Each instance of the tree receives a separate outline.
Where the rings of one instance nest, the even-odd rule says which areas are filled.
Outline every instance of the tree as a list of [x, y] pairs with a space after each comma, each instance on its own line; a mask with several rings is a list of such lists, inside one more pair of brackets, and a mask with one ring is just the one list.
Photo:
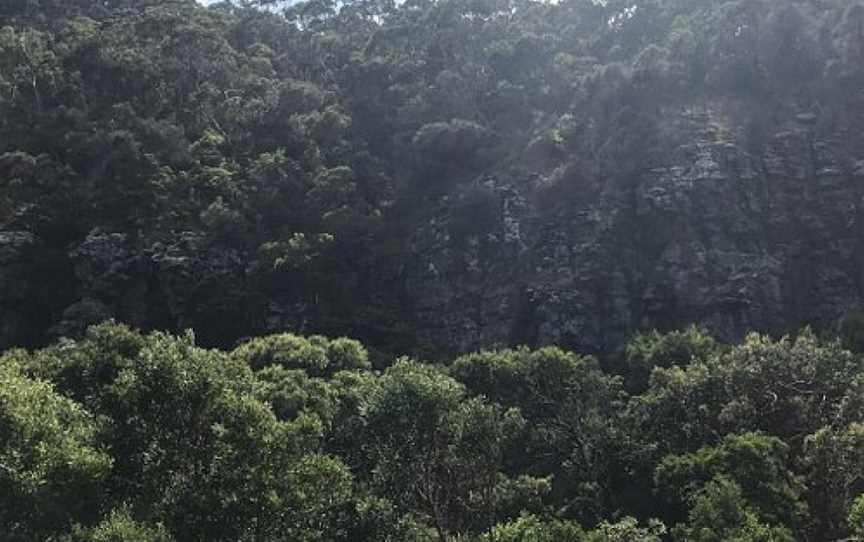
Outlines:
[[850, 384], [860, 370], [860, 361], [834, 341], [820, 341], [810, 330], [805, 330], [798, 337], [777, 340], [751, 333], [742, 343], [720, 354], [682, 368], [658, 369], [653, 372], [648, 391], [630, 402], [628, 416], [634, 428], [639, 427], [640, 438], [647, 439], [649, 447], [657, 445], [659, 454], [675, 453], [717, 443], [724, 434], [751, 431], [762, 431], [789, 441], [802, 442], [807, 435], [832, 422], [839, 410]]
[[109, 323], [91, 328], [83, 341], [64, 343], [30, 355], [20, 354], [22, 367], [52, 377], [59, 392], [77, 398], [104, 423], [97, 442], [110, 452], [111, 467], [100, 486], [112, 505], [126, 505], [132, 515], [161, 523], [175, 539], [248, 540], [337, 540], [350, 530], [355, 503], [352, 477], [341, 460], [320, 453], [319, 442], [323, 429], [319, 419], [301, 414], [285, 423], [277, 419], [270, 408], [255, 397], [255, 376], [247, 364], [224, 353], [195, 347], [192, 334], [179, 338], [160, 333], [143, 336], [123, 326]]
[[492, 528], [486, 538], [490, 542], [580, 542], [584, 540], [585, 534], [582, 528], [576, 523], [552, 519], [548, 519], [532, 515], [525, 514], [507, 523], [501, 523]]
[[719, 352], [720, 348], [716, 342], [705, 330], [692, 326], [682, 331], [674, 331], [662, 334], [655, 330], [647, 333], [639, 333], [625, 346], [624, 353], [629, 387], [632, 391], [641, 392], [647, 389], [651, 371], [656, 367], [667, 368], [674, 366], [685, 366], [693, 361], [704, 360]]
[[733, 481], [721, 477], [714, 479], [697, 492], [694, 497], [687, 524], [676, 526], [672, 532], [675, 540], [699, 542], [722, 542], [726, 541], [747, 542], [791, 542], [795, 539], [791, 531], [784, 526], [764, 523], [743, 498], [741, 488]]
[[71, 535], [60, 539], [59, 542], [100, 542], [172, 542], [173, 539], [162, 524], [151, 525], [146, 523], [137, 521], [132, 518], [128, 509], [123, 508], [113, 511], [95, 527], [87, 528], [76, 527]]
[[258, 399], [271, 406], [275, 414], [282, 420], [289, 420], [294, 419], [301, 414], [315, 414], [325, 427], [332, 425], [338, 407], [336, 403], [336, 392], [326, 380], [320, 378], [310, 377], [302, 370], [290, 370], [278, 365], [274, 365], [263, 368], [256, 373], [255, 394]]
[[615, 466], [623, 445], [617, 428], [623, 394], [620, 380], [601, 373], [594, 359], [580, 356], [555, 348], [545, 348], [534, 351], [524, 349], [484, 352], [463, 356], [453, 363], [451, 371], [472, 393], [486, 397], [508, 408], [518, 408], [528, 423], [526, 438], [511, 459], [510, 467], [539, 476], [554, 475], [553, 496], [574, 518], [588, 522], [602, 517], [610, 498], [610, 485], [615, 479]]
[[[729, 515], [730, 529], [743, 525], [749, 510], [753, 511], [760, 522], [787, 527], [794, 530], [802, 528], [807, 516], [807, 506], [801, 499], [804, 491], [802, 480], [789, 469], [789, 447], [779, 439], [755, 433], [726, 436], [717, 447], [705, 447], [694, 453], [667, 457], [662, 460], [655, 470], [655, 482], [658, 489], [672, 505], [672, 518], [676, 506], [689, 505], [690, 519], [709, 527], [711, 514]], [[747, 504], [737, 504], [741, 496]], [[705, 540], [724, 540], [710, 537]]]
[[112, 459], [98, 441], [99, 421], [79, 404], [58, 394], [50, 383], [26, 377], [17, 358], [22, 354], [13, 352], [0, 359], [0, 485], [3, 489], [0, 499], [0, 525], [7, 540], [16, 541], [43, 539], [71, 528], [73, 522], [95, 521], [99, 506], [99, 498], [112, 466]]
[[366, 349], [357, 341], [343, 337], [332, 340], [319, 336], [304, 337], [287, 333], [257, 338], [245, 342], [232, 352], [232, 357], [243, 361], [256, 370], [276, 366], [291, 370], [303, 370], [311, 376], [330, 376], [342, 370], [363, 370], [371, 368]]
[[859, 537], [864, 536], [864, 496], [860, 496], [855, 499], [849, 511], [848, 522], [854, 534]]
[[656, 520], [649, 521], [647, 526], [641, 527], [636, 519], [632, 518], [625, 518], [614, 523], [606, 521], [602, 522], [597, 528], [589, 533], [585, 538], [586, 542], [660, 542], [666, 532], [666, 527], [660, 522]]
[[806, 438], [804, 443], [803, 460], [808, 488], [807, 494], [817, 530], [838, 539], [848, 535], [847, 514], [854, 500], [864, 487], [864, 424], [855, 420], [847, 426], [826, 426]]
[[402, 360], [390, 368], [367, 391], [361, 407], [365, 424], [364, 443], [372, 485], [379, 494], [386, 496], [403, 509], [421, 515], [435, 528], [439, 541], [446, 542], [453, 533], [481, 530], [491, 526], [493, 515], [493, 496], [502, 465], [502, 457], [509, 440], [518, 434], [523, 422], [517, 410], [507, 410], [478, 398], [467, 397], [464, 387], [437, 369]]

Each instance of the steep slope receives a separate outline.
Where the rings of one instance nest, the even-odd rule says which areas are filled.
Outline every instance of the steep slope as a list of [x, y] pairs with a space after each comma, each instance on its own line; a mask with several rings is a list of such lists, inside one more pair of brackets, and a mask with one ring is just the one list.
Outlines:
[[[730, 341], [752, 328], [779, 334], [805, 325], [834, 330], [841, 317], [862, 310], [862, 190], [864, 186], [864, 140], [854, 131], [819, 132], [817, 115], [809, 111], [789, 112], [766, 134], [764, 144], [753, 150], [739, 127], [747, 122], [732, 104], [716, 101], [664, 111], [668, 131], [681, 141], [653, 165], [642, 168], [628, 182], [591, 186], [537, 204], [539, 196], [562, 172], [534, 173], [532, 177], [490, 177], [481, 184], [495, 217], [481, 231], [456, 240], [447, 229], [456, 219], [433, 220], [420, 229], [412, 248], [417, 259], [405, 278], [406, 290], [415, 292], [414, 304], [405, 316], [413, 314], [422, 341], [431, 346], [445, 344], [465, 352], [492, 344], [562, 344], [598, 353], [615, 347], [637, 328], [674, 329], [696, 321]], [[454, 203], [443, 203], [442, 215]]]
[[277, 13], [223, 3], [207, 8], [186, 0], [139, 3], [37, 0], [4, 4], [0, 15], [0, 346], [43, 344], [54, 337], [79, 335], [87, 325], [111, 317], [143, 328], [194, 329], [203, 345], [231, 346], [244, 336], [283, 330], [352, 335], [381, 350], [434, 356], [491, 346], [559, 344], [587, 352], [608, 352], [638, 330], [701, 323], [722, 339], [735, 339], [751, 329], [777, 333], [807, 325], [830, 330], [862, 308], [862, 194], [864, 142], [858, 128], [864, 120], [864, 6], [844, 1], [758, 2], [484, 2], [306, 2]]

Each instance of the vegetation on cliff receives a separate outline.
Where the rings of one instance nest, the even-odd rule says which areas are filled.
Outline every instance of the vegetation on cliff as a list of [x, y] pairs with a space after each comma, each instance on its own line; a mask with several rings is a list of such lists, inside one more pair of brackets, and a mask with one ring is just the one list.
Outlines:
[[[671, 329], [699, 321], [727, 339], [739, 339], [748, 327], [778, 333], [809, 325], [826, 329], [855, 308], [860, 178], [864, 156], [855, 155], [864, 77], [864, 5], [846, 0], [768, 1], [410, 0], [310, 1], [285, 8], [285, 2], [222, 2], [205, 8], [191, 0], [13, 0], [0, 5], [0, 346], [41, 346], [60, 336], [79, 336], [87, 326], [110, 317], [146, 329], [195, 330], [201, 344], [229, 348], [240, 338], [288, 329], [353, 336], [384, 352], [425, 352], [436, 357], [494, 345], [561, 343], [585, 352], [608, 352], [641, 327]], [[711, 148], [686, 149], [696, 136], [685, 125], [693, 110], [715, 140]], [[668, 168], [657, 187], [643, 177], [659, 166]], [[719, 191], [697, 196], [673, 191], [687, 188]], [[825, 269], [805, 259], [821, 250]]]
[[0, 537], [11, 542], [327, 541], [555, 542], [815, 542], [864, 537], [864, 115], [864, 5], [858, 0], [391, 0], [225, 1], [205, 7], [192, 0], [1, 0], [0, 5], [0, 352]]

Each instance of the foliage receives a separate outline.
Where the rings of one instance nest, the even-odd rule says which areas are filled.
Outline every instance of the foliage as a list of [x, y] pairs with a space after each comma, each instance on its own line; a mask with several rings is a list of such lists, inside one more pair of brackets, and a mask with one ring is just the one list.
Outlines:
[[[431, 540], [620, 542], [674, 540], [790, 542], [820, 533], [840, 539], [860, 531], [860, 495], [864, 485], [861, 388], [864, 376], [858, 357], [805, 331], [795, 339], [774, 340], [753, 334], [738, 345], [711, 348], [685, 365], [654, 369], [648, 390], [630, 397], [622, 389], [622, 377], [606, 374], [596, 360], [556, 348], [487, 351], [463, 356], [442, 367], [401, 358], [377, 371], [371, 369], [366, 349], [357, 340], [283, 334], [250, 339], [231, 352], [199, 348], [193, 335], [146, 334], [112, 322], [91, 327], [80, 341], [64, 339], [40, 351], [9, 350], [0, 359], [0, 475], [7, 490], [0, 506], [9, 540], [136, 540], [156, 542], [175, 540]], [[737, 405], [763, 397], [775, 389], [794, 419], [760, 419]], [[655, 336], [641, 352], [662, 351], [663, 336]]]
[[[846, 0], [623, 0], [547, 2], [528, 0], [308, 0], [231, 0], [204, 6], [192, 0], [7, 0], [0, 2], [0, 265], [0, 526], [4, 540], [92, 541], [542, 541], [784, 541], [864, 537], [864, 364], [860, 315], [845, 300], [830, 309], [845, 312], [836, 342], [807, 329], [782, 339], [755, 332], [728, 346], [718, 341], [752, 322], [739, 312], [740, 295], [711, 292], [734, 324], [671, 300], [659, 307], [682, 313], [657, 318], [650, 257], [678, 259], [658, 231], [677, 235], [674, 213], [658, 212], [663, 228], [643, 228], [641, 202], [609, 220], [615, 202], [673, 198], [698, 210], [687, 179], [654, 190], [645, 180], [678, 149], [727, 162], [728, 133], [747, 143], [746, 155], [769, 169], [785, 138], [804, 134], [812, 160], [830, 162], [822, 136], [847, 142], [851, 176], [861, 169], [855, 149], [864, 80], [864, 4]], [[579, 305], [595, 312], [552, 331], [532, 319], [546, 296], [554, 306]], [[438, 340], [435, 358], [444, 362], [456, 343], [502, 345], [435, 365], [393, 357]], [[754, 206], [735, 210], [747, 222], [758, 206], [787, 207], [787, 194], [757, 190], [741, 185]], [[622, 348], [622, 338], [656, 323], [662, 330], [691, 317], [727, 333], [713, 338], [702, 327], [638, 333]], [[487, 336], [486, 305], [494, 305], [513, 327]], [[695, 146], [682, 118], [714, 137], [717, 149]], [[848, 239], [824, 243], [808, 231], [800, 243], [855, 253]], [[512, 300], [488, 285], [497, 274], [519, 283]], [[624, 320], [608, 327], [608, 313], [621, 298], [631, 299]], [[579, 257], [625, 237], [629, 243], [584, 262]], [[723, 253], [728, 249], [707, 225], [699, 238]], [[766, 248], [746, 238], [734, 249], [761, 254]], [[813, 313], [810, 317], [825, 330], [839, 316]], [[600, 340], [584, 345], [581, 330], [593, 326]], [[586, 282], [565, 296], [558, 280]], [[583, 353], [547, 346], [555, 336]], [[607, 268], [616, 275], [596, 284], [589, 279]], [[432, 315], [447, 328], [420, 328]], [[841, 212], [842, 231], [856, 231]], [[544, 244], [559, 233], [567, 242]]]
[[70, 527], [72, 522], [91, 519], [104, 480], [112, 466], [112, 458], [106, 454], [96, 439], [98, 429], [97, 420], [80, 405], [57, 394], [50, 383], [25, 377], [13, 354], [0, 360], [0, 483], [4, 489], [0, 498], [0, 521], [6, 537], [11, 540], [30, 540], [42, 538]]
[[[291, 539], [321, 539], [323, 527], [345, 530], [346, 515], [353, 505], [353, 489], [350, 475], [340, 460], [320, 454], [317, 446], [322, 429], [318, 419], [300, 415], [283, 424], [255, 395], [256, 380], [251, 370], [239, 359], [232, 359], [223, 353], [196, 348], [191, 336], [176, 338], [161, 334], [142, 336], [122, 326], [107, 324], [93, 328], [80, 343], [67, 342], [30, 356], [19, 352], [23, 365], [55, 375], [59, 391], [81, 402], [104, 423], [97, 439], [110, 454], [111, 467], [101, 484], [104, 493], [139, 516], [160, 521], [176, 539], [203, 538], [222, 540], [291, 533]], [[116, 519], [117, 529], [126, 528], [122, 518]]]
[[736, 483], [721, 477], [711, 481], [694, 496], [687, 524], [677, 526], [672, 532], [676, 540], [703, 542], [735, 541], [742, 542], [791, 542], [795, 539], [789, 529], [780, 525], [770, 525], [761, 521], [756, 513], [752, 511], [743, 497], [741, 489]]
[[[703, 448], [695, 453], [678, 456], [668, 456], [656, 467], [655, 482], [662, 493], [668, 495], [682, 503], [692, 500], [707, 507], [713, 506], [708, 496], [716, 492], [717, 498], [726, 499], [728, 491], [737, 492], [738, 496], [744, 498], [759, 513], [759, 517], [780, 525], [795, 526], [800, 525], [805, 514], [805, 508], [800, 500], [803, 489], [801, 482], [788, 468], [788, 447], [781, 440], [754, 433], [726, 436], [717, 447]], [[703, 491], [706, 483], [711, 487], [702, 501], [693, 496]], [[734, 491], [728, 487], [728, 483], [735, 484]], [[709, 511], [700, 508], [700, 513]]]
[[287, 333], [253, 339], [244, 343], [235, 350], [232, 355], [237, 358], [243, 360], [256, 370], [274, 366], [279, 366], [286, 369], [302, 369], [313, 376], [331, 375], [341, 370], [368, 369], [370, 365], [366, 349], [359, 342], [343, 337], [332, 341], [320, 336], [314, 336], [307, 338]]
[[685, 366], [695, 360], [704, 360], [718, 352], [719, 347], [714, 339], [704, 330], [692, 326], [684, 330], [662, 334], [654, 330], [648, 333], [637, 334], [625, 347], [624, 356], [628, 377], [630, 379], [629, 388], [640, 392], [646, 390], [651, 372], [655, 367], [666, 368], [674, 366]]
[[625, 518], [614, 523], [605, 521], [600, 524], [597, 529], [588, 534], [585, 542], [659, 542], [663, 539], [662, 537], [666, 532], [665, 526], [660, 522], [656, 520], [649, 520], [647, 527], [640, 527], [638, 521], [633, 518]]
[[507, 441], [517, 435], [524, 421], [516, 410], [507, 410], [478, 398], [469, 398], [460, 384], [437, 369], [402, 360], [388, 369], [367, 395], [361, 407], [365, 425], [363, 441], [371, 474], [371, 484], [380, 492], [408, 511], [426, 516], [444, 541], [447, 532], [470, 531], [489, 527], [493, 519], [494, 493]]
[[864, 499], [860, 495], [853, 503], [850, 509], [848, 520], [851, 527], [855, 535], [860, 537], [860, 536], [864, 535]]
[[473, 354], [456, 359], [452, 368], [452, 373], [472, 391], [508, 407], [519, 409], [529, 424], [523, 442], [513, 453], [513, 467], [540, 476], [554, 475], [553, 490], [560, 496], [566, 495], [561, 504], [570, 507], [574, 516], [581, 520], [595, 520], [602, 514], [609, 498], [609, 488], [621, 444], [617, 420], [622, 393], [620, 381], [601, 372], [595, 360], [554, 348], [546, 348], [534, 351], [523, 349]]
[[724, 434], [751, 431], [760, 431], [800, 443], [809, 434], [834, 420], [849, 384], [860, 370], [860, 361], [836, 342], [819, 340], [807, 329], [797, 337], [777, 340], [751, 333], [741, 344], [684, 368], [657, 369], [653, 372], [648, 390], [628, 405], [634, 427], [641, 426], [643, 435], [661, 446], [661, 453], [677, 453], [709, 444], [716, 444]]
[[550, 520], [531, 515], [523, 515], [513, 521], [496, 525], [490, 532], [488, 536], [488, 541], [503, 542], [572, 542], [584, 540], [584, 532], [578, 524], [554, 519]]
[[808, 488], [810, 506], [819, 522], [820, 531], [840, 537], [845, 533], [847, 514], [856, 496], [864, 485], [864, 425], [857, 421], [845, 426], [825, 426], [805, 439], [803, 460]]
[[[669, 126], [682, 111], [721, 108], [750, 133], [755, 146], [768, 145], [766, 135], [784, 130], [783, 121], [804, 109], [839, 131], [852, 128], [859, 103], [862, 6], [857, 2], [804, 0], [791, 5], [765, 1], [603, 1], [543, 2], [502, 0], [418, 2], [312, 0], [295, 5], [275, 0], [217, 2], [207, 8], [192, 0], [110, 1], [6, 0], [0, 10], [0, 219], [3, 231], [33, 234], [35, 257], [19, 259], [32, 304], [3, 303], [13, 324], [0, 336], [0, 345], [42, 346], [61, 333], [79, 336], [85, 326], [63, 326], [64, 312], [86, 298], [101, 302], [107, 315], [152, 329], [196, 329], [201, 344], [228, 348], [243, 338], [285, 329], [306, 329], [335, 336], [351, 332], [386, 350], [410, 341], [415, 331], [394, 321], [371, 321], [365, 308], [411, 310], [411, 297], [380, 277], [413, 263], [412, 235], [453, 198], [453, 230], [479, 236], [493, 234], [500, 203], [469, 189], [485, 178], [532, 200], [555, 188], [550, 213], [537, 209], [541, 222], [588, 192], [638, 184], [647, 166], [663, 160], [685, 135]], [[82, 250], [94, 232], [126, 235], [125, 257], [113, 259], [106, 279], [93, 264], [101, 255]], [[288, 325], [272, 321], [287, 312], [301, 314]], [[458, 248], [463, 234], [446, 241]], [[479, 211], [476, 225], [467, 215]]]
[[69, 538], [69, 542], [170, 542], [174, 539], [167, 533], [163, 525], [150, 525], [136, 521], [132, 518], [128, 509], [123, 508], [119, 510], [114, 510], [102, 521], [94, 527], [87, 529], [76, 528]]

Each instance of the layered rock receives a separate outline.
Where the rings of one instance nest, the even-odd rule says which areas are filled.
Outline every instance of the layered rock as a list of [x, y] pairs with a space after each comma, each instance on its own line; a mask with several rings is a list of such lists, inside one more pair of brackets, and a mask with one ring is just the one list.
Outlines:
[[520, 167], [494, 166], [472, 182], [455, 182], [420, 204], [406, 243], [372, 239], [368, 253], [315, 275], [269, 273], [253, 249], [227, 249], [198, 232], [163, 232], [156, 238], [96, 228], [65, 248], [47, 246], [29, 231], [0, 231], [0, 344], [37, 344], [47, 338], [79, 335], [87, 325], [112, 317], [144, 328], [195, 329], [203, 344], [232, 346], [241, 336], [286, 330], [351, 335], [389, 352], [412, 352], [432, 357], [498, 346], [557, 344], [597, 354], [614, 350], [637, 329], [676, 329], [696, 322], [723, 339], [734, 341], [750, 329], [780, 334], [808, 325], [831, 331], [844, 316], [864, 310], [864, 136], [830, 131], [814, 111], [793, 111], [758, 138], [746, 132], [747, 120], [734, 106], [716, 103], [666, 111], [653, 144], [665, 151], [636, 163], [635, 172], [619, 178], [579, 177], [580, 159], [563, 152], [556, 137], [532, 139]]
[[765, 140], [755, 145], [738, 127], [746, 123], [718, 105], [674, 111], [684, 136], [659, 166], [645, 166], [634, 180], [603, 185], [545, 209], [527, 205], [541, 188], [523, 179], [496, 178], [491, 182], [501, 204], [495, 225], [459, 244], [447, 235], [447, 224], [434, 219], [418, 231], [413, 249], [415, 264], [406, 272], [405, 286], [416, 294], [415, 326], [421, 342], [461, 351], [516, 343], [561, 344], [594, 353], [612, 350], [636, 330], [648, 328], [672, 329], [697, 322], [724, 339], [736, 339], [750, 329], [780, 334], [807, 325], [831, 330], [843, 316], [862, 309], [864, 218], [862, 210], [864, 148], [861, 139], [822, 131], [814, 114], [802, 112], [779, 124]]

